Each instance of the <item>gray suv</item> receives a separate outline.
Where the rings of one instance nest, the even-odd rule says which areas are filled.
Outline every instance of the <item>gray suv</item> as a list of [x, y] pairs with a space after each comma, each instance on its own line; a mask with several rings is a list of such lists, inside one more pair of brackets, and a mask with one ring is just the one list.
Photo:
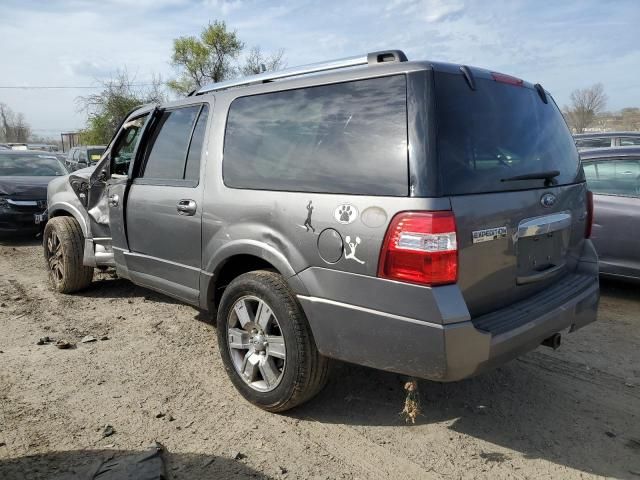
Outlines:
[[408, 60], [401, 51], [384, 51], [353, 58], [263, 74], [202, 88], [183, 100], [137, 108], [126, 117], [96, 168], [51, 181], [48, 191], [49, 221], [44, 236], [44, 252], [55, 289], [66, 294], [89, 286], [95, 267], [114, 267], [119, 276], [216, 314], [221, 358], [233, 384], [246, 399], [269, 411], [285, 411], [311, 398], [325, 386], [331, 358], [436, 381], [455, 381], [483, 372], [542, 344], [558, 347], [562, 330], [573, 331], [595, 320], [599, 296], [597, 256], [590, 240], [592, 205], [574, 142], [553, 99], [543, 88], [503, 74], [466, 66]]

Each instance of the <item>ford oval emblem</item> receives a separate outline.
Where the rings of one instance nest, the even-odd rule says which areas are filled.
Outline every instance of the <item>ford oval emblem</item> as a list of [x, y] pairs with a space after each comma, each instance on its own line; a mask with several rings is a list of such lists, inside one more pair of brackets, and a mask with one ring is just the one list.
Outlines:
[[546, 193], [541, 197], [540, 202], [542, 206], [548, 208], [554, 205], [556, 201], [556, 197], [555, 195], [550, 193]]

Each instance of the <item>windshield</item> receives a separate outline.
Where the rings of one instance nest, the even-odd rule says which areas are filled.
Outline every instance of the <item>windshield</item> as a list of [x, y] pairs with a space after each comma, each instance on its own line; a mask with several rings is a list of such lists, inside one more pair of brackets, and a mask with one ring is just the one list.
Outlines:
[[435, 77], [437, 120], [437, 145], [441, 186], [444, 194], [453, 195], [545, 187], [546, 178], [514, 180], [513, 177], [559, 171], [552, 184], [566, 184], [575, 182], [580, 171], [578, 154], [572, 137], [556, 105], [550, 97], [548, 104], [544, 103], [536, 90], [527, 87], [510, 85], [487, 79], [476, 79], [476, 91], [470, 88], [462, 75], [436, 72]]
[[22, 154], [18, 155], [14, 154], [4, 154], [0, 153], [0, 176], [57, 176], [66, 175], [67, 171], [57, 159], [53, 156], [33, 154]]
[[94, 164], [98, 162], [100, 160], [105, 148], [100, 148], [96, 149], [88, 149], [87, 152], [90, 164]]

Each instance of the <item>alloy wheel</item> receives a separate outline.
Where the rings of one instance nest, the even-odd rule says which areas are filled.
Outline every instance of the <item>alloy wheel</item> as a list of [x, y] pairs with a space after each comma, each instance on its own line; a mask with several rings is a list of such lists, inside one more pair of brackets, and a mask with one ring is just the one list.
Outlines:
[[286, 346], [278, 321], [273, 311], [265, 301], [255, 296], [244, 296], [237, 300], [232, 307], [227, 323], [228, 346], [235, 369], [241, 378], [252, 388], [261, 392], [268, 392], [277, 387], [281, 381], [284, 374], [286, 359]]
[[63, 282], [64, 277], [64, 261], [62, 249], [62, 245], [59, 238], [54, 230], [51, 231], [46, 240], [47, 261], [52, 279], [57, 283]]

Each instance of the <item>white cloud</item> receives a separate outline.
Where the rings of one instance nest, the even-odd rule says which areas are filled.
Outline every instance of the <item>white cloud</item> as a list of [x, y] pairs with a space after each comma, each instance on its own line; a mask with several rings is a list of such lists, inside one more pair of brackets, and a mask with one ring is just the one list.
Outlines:
[[[640, 86], [635, 80], [640, 73], [640, 45], [637, 40], [637, 26], [640, 22], [640, 11], [635, 0], [621, 0], [612, 8], [595, 0], [576, 2], [533, 0], [527, 2], [464, 0], [402, 0], [359, 2], [338, 1], [284, 0], [278, 3], [265, 0], [104, 0], [97, 2], [86, 0], [0, 0], [0, 37], [2, 41], [2, 75], [0, 85], [91, 85], [124, 68], [140, 82], [150, 79], [154, 73], [170, 79], [174, 73], [169, 64], [173, 39], [183, 35], [197, 35], [210, 20], [224, 20], [248, 46], [259, 45], [267, 53], [284, 47], [286, 63], [291, 66], [389, 48], [403, 48], [411, 59], [430, 59], [463, 63], [485, 67], [540, 82], [553, 93], [560, 104], [564, 103], [572, 89], [602, 81], [610, 98], [610, 108], [640, 105]], [[35, 129], [71, 129], [84, 125], [85, 115], [77, 111], [76, 96], [87, 94], [87, 90], [0, 90], [0, 99], [16, 111], [22, 111]]]
[[460, 14], [464, 11], [465, 6], [463, 2], [455, 0], [393, 0], [386, 6], [387, 15], [416, 16], [422, 20], [431, 23], [439, 22], [456, 16]]

